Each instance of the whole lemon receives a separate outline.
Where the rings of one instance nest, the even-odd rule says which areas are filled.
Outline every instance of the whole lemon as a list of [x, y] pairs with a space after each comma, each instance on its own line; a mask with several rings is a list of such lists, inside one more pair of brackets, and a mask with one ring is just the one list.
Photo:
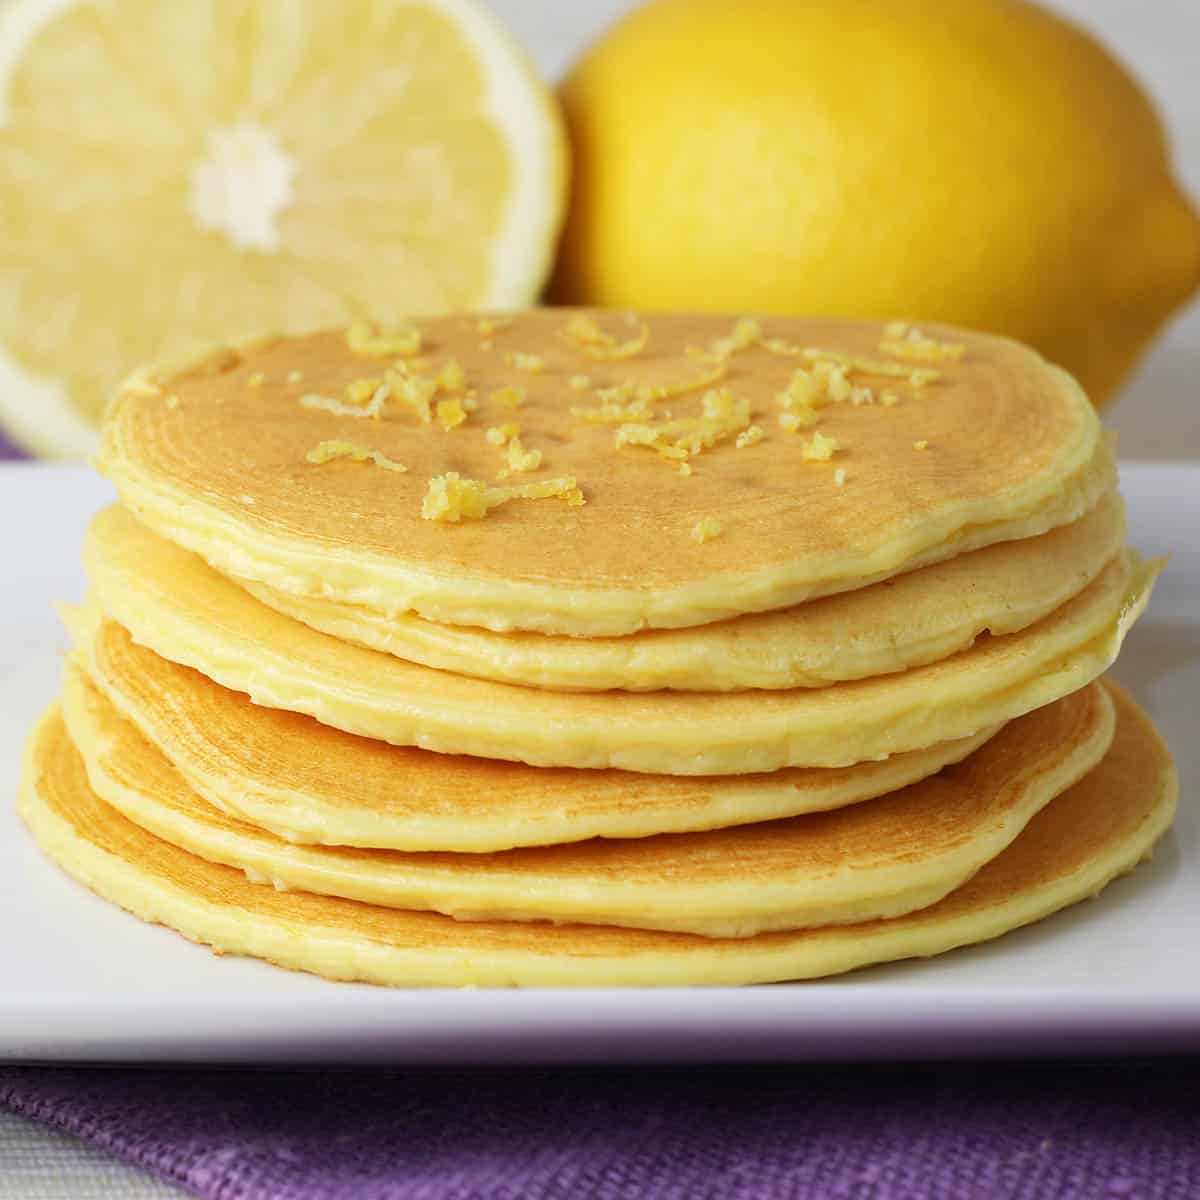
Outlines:
[[1074, 372], [1098, 404], [1107, 400], [1156, 330], [1200, 283], [1200, 219], [1172, 178], [1164, 129], [1147, 95], [1099, 43], [1072, 24], [1020, 0], [653, 0], [617, 24], [571, 71], [561, 90], [574, 154], [573, 195], [552, 293], [558, 301], [620, 307], [802, 312], [942, 320], [1019, 337]]

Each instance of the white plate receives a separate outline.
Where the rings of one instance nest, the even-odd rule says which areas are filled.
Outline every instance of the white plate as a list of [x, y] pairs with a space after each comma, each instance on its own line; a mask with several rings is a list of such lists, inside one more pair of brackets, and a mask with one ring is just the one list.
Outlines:
[[0, 1059], [49, 1061], [307, 1063], [468, 1063], [767, 1060], [1200, 1049], [1200, 581], [1200, 464], [1128, 466], [1123, 472], [1133, 539], [1145, 552], [1174, 555], [1148, 613], [1131, 636], [1116, 674], [1152, 710], [1177, 756], [1184, 784], [1179, 822], [1152, 863], [1113, 885], [1098, 899], [993, 943], [930, 960], [876, 968], [826, 982], [739, 989], [459, 991], [397, 991], [326, 982], [245, 959], [217, 958], [163, 928], [149, 927], [94, 897], [43, 859], [13, 812], [21, 745], [30, 723], [56, 692], [59, 654], [65, 643], [50, 602], [80, 596], [79, 541], [86, 517], [110, 496], [106, 484], [82, 470], [24, 465], [0, 467], [0, 631], [0, 1048]]

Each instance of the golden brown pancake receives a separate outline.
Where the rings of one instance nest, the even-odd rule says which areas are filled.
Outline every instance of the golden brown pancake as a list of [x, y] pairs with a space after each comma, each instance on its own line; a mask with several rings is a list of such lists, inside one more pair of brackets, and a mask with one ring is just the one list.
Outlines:
[[1116, 738], [1102, 763], [1038, 814], [1010, 847], [949, 896], [931, 907], [890, 920], [721, 940], [681, 934], [598, 926], [458, 921], [436, 914], [412, 912], [250, 884], [242, 872], [202, 860], [144, 831], [96, 797], [56, 708], [42, 720], [29, 742], [20, 798], [22, 816], [47, 854], [88, 887], [146, 920], [160, 922], [223, 953], [248, 954], [332, 978], [396, 985], [647, 985], [732, 984], [818, 977], [873, 963], [938, 953], [997, 936], [1090, 896], [1148, 855], [1173, 818], [1178, 785], [1169, 754], [1150, 722], [1123, 693], [1113, 691], [1118, 715]]
[[900, 673], [818, 689], [724, 693], [569, 693], [541, 691], [439, 672], [335, 639], [271, 610], [188, 552], [148, 531], [122, 508], [101, 512], [87, 531], [84, 558], [95, 601], [104, 612], [159, 655], [191, 666], [225, 686], [248, 693], [256, 703], [301, 712], [342, 730], [395, 744], [547, 766], [610, 767], [660, 774], [740, 774], [796, 766], [845, 766], [968, 736], [1081, 688], [1112, 664], [1125, 632], [1143, 609], [1159, 564], [1143, 565], [1123, 555], [1078, 595], [1034, 626], [1006, 637], [981, 639], [959, 656]]
[[1100, 683], [1017, 720], [960, 764], [904, 789], [839, 811], [700, 833], [615, 841], [602, 839], [493, 854], [418, 854], [288, 843], [204, 801], [161, 753], [136, 731], [77, 669], [68, 666], [61, 703], [69, 735], [83, 757], [90, 784], [101, 798], [148, 831], [201, 857], [241, 869], [252, 881], [394, 907], [437, 911], [461, 919], [554, 920], [689, 932], [718, 937], [744, 937], [770, 929], [804, 928], [901, 915], [938, 901], [1002, 851], [1041, 808], [1094, 767], [1111, 744], [1114, 722], [1111, 702]]
[[521, 846], [702, 830], [838, 808], [893, 791], [964, 758], [999, 730], [993, 725], [972, 737], [844, 769], [796, 768], [748, 776], [672, 777], [609, 770], [535, 769], [519, 764], [398, 747], [341, 732], [303, 715], [255, 705], [243, 694], [219, 686], [195, 670], [175, 664], [134, 643], [123, 627], [105, 620], [92, 627], [81, 621], [74, 655], [111, 704], [176, 766], [194, 789], [216, 806], [289, 840], [414, 850], [494, 851]]
[[1089, 584], [1122, 548], [1125, 529], [1124, 506], [1114, 490], [1079, 520], [1032, 538], [1003, 542], [854, 591], [783, 609], [682, 629], [650, 630], [615, 638], [576, 638], [515, 631], [502, 633], [466, 626], [434, 623], [412, 614], [386, 615], [363, 607], [289, 593], [247, 580], [238, 581], [260, 601], [327, 634], [437, 669], [528, 686], [573, 690], [727, 690], [815, 687], [899, 671], [942, 659], [967, 648], [985, 631], [1000, 636], [1019, 631], [1050, 614]]
[[[931, 325], [924, 333], [965, 351], [935, 363], [907, 361], [884, 350], [882, 323], [821, 318], [767, 318], [742, 349], [712, 347], [734, 329], [734, 317], [656, 314], [645, 318], [646, 345], [623, 359], [571, 335], [581, 317], [614, 343], [632, 342], [632, 328], [614, 315], [544, 310], [518, 313], [504, 329], [482, 336], [475, 317], [421, 320], [419, 363], [398, 343], [380, 358], [356, 351], [340, 331], [216, 352], [201, 363], [144, 372], [122, 390], [109, 413], [100, 464], [132, 511], [155, 530], [228, 572], [298, 595], [328, 598], [389, 614], [411, 611], [440, 622], [596, 637], [700, 624], [842, 591], [999, 541], [1031, 537], [1082, 516], [1113, 483], [1112, 463], [1091, 405], [1072, 378], [1015, 341]], [[487, 433], [518, 423], [523, 452], [542, 454], [538, 465], [503, 484], [573, 478], [587, 503], [574, 507], [562, 499], [518, 500], [458, 524], [422, 517], [430, 481], [449, 473], [494, 484], [512, 464]], [[796, 370], [816, 371], [805, 350], [851, 363], [849, 376], [814, 399], [815, 423], [789, 432], [778, 421]], [[377, 420], [346, 414], [347, 396], [368, 397], [379, 380], [392, 387]], [[459, 422], [422, 419], [414, 388], [425, 400], [478, 405]], [[376, 461], [308, 461], [309, 453], [328, 443], [349, 442]], [[698, 451], [684, 461], [658, 453], [680, 453], [680, 420], [690, 420]], [[597, 423], [604, 404], [649, 408]], [[623, 424], [626, 442], [656, 438], [659, 448], [615, 443]], [[705, 391], [729, 390], [707, 404], [718, 418], [703, 418]], [[721, 528], [711, 541], [695, 532], [714, 520]], [[434, 380], [458, 376], [462, 379], [428, 396]], [[736, 444], [753, 425], [762, 440]], [[653, 400], [662, 388], [689, 391]], [[386, 376], [396, 361], [405, 375]]]

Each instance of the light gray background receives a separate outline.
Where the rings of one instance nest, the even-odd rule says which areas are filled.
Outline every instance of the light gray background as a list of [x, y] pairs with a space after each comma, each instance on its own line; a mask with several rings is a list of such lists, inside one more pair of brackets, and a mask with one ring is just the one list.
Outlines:
[[[1131, 65], [1160, 104], [1171, 130], [1180, 173], [1194, 198], [1200, 198], [1200, 0], [1053, 0], [1052, 6], [1094, 29]], [[1121, 455], [1131, 458], [1176, 458], [1200, 456], [1200, 304], [1194, 304], [1160, 339], [1108, 418], [1121, 433]], [[0, 1200], [90, 1200], [94, 1197], [147, 1198], [180, 1194], [172, 1187], [152, 1179], [75, 1140], [0, 1113]], [[490, 5], [516, 32], [549, 78], [556, 79], [584, 45], [623, 12], [634, 6], [635, 0], [490, 0]]]

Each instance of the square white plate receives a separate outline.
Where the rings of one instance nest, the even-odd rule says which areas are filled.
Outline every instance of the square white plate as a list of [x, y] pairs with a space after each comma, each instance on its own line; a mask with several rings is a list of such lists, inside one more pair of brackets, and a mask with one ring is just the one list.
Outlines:
[[22, 741], [33, 719], [56, 692], [59, 654], [65, 643], [50, 602], [80, 596], [79, 541], [87, 516], [109, 498], [108, 485], [84, 470], [25, 465], [0, 466], [0, 982], [0, 1058], [17, 1061], [316, 1063], [503, 1063], [764, 1060], [1200, 1049], [1200, 505], [1200, 463], [1128, 466], [1122, 471], [1134, 542], [1147, 553], [1172, 553], [1172, 563], [1114, 673], [1153, 711], [1177, 757], [1184, 786], [1179, 820], [1154, 860], [1092, 901], [999, 941], [930, 960], [871, 969], [827, 982], [737, 989], [460, 991], [399, 991], [330, 983], [249, 960], [217, 957], [162, 928], [147, 926], [94, 897], [43, 859], [13, 812]]

